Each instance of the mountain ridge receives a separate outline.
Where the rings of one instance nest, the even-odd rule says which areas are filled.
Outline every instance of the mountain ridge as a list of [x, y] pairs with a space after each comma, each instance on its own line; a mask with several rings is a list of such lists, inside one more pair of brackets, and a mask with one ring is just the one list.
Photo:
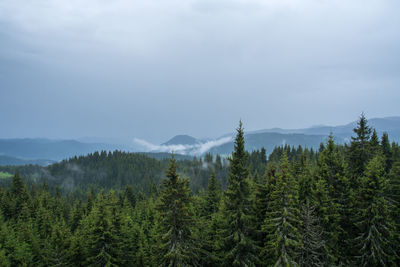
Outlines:
[[[185, 134], [175, 136], [160, 145], [153, 145], [142, 140], [142, 146], [136, 146], [130, 143], [119, 144], [84, 142], [71, 139], [21, 138], [0, 139], [0, 154], [4, 157], [10, 157], [7, 159], [3, 158], [5, 162], [28, 164], [38, 162], [37, 164], [48, 164], [45, 162], [57, 161], [102, 150], [109, 151], [119, 150], [129, 152], [139, 152], [168, 153], [172, 152], [179, 154], [194, 156], [201, 156], [207, 153], [229, 155], [233, 149], [233, 139], [234, 133], [230, 133], [214, 139], [201, 139]], [[342, 143], [348, 142], [353, 134], [353, 128], [356, 127], [357, 120], [344, 125], [334, 126], [319, 125], [300, 129], [293, 129], [271, 128], [245, 132], [246, 149], [250, 151], [260, 149], [263, 147], [267, 149], [267, 153], [272, 152], [273, 148], [281, 145], [300, 146], [311, 148], [318, 149], [321, 142], [324, 143], [329, 134], [332, 132], [337, 142]], [[400, 142], [400, 116], [392, 116], [381, 118], [374, 118], [367, 120], [370, 126], [376, 128], [379, 136], [381, 136], [383, 132], [387, 132], [391, 141]]]

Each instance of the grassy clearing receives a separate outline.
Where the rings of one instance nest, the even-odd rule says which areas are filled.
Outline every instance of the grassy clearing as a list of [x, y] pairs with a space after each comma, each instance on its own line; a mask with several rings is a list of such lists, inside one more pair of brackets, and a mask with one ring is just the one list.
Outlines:
[[4, 179], [11, 178], [13, 175], [9, 173], [5, 172], [1, 172], [0, 170], [0, 179]]

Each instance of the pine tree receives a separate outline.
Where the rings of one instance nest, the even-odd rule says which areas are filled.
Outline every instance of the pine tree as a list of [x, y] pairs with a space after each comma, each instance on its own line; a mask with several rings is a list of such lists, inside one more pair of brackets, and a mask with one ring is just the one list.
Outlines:
[[[393, 165], [389, 174], [389, 181], [387, 197], [389, 202], [392, 204], [393, 208], [391, 211], [391, 216], [395, 222], [396, 230], [394, 237], [392, 241], [392, 245], [394, 246], [394, 251], [400, 252], [400, 161], [396, 161]], [[396, 264], [400, 266], [400, 257], [399, 252], [395, 260]]]
[[[254, 211], [255, 215], [254, 222], [254, 227], [256, 231], [255, 239], [259, 246], [263, 246], [266, 241], [266, 233], [262, 230], [262, 226], [266, 218], [266, 214], [270, 206], [271, 200], [271, 193], [273, 192], [276, 181], [276, 176], [275, 178], [277, 167], [274, 162], [269, 162], [267, 166], [265, 173], [262, 177], [259, 182], [255, 184], [254, 203]], [[260, 255], [260, 261], [265, 262], [268, 256], [263, 254], [262, 249]]]
[[346, 166], [343, 155], [335, 144], [333, 136], [331, 134], [324, 149], [319, 157], [316, 181], [314, 195], [317, 202], [313, 203], [317, 211], [321, 218], [321, 224], [324, 230], [330, 261], [333, 264], [339, 260], [343, 260], [340, 251], [347, 252], [346, 242], [348, 235], [344, 233], [343, 228], [347, 229], [351, 228], [351, 222], [346, 220], [351, 216], [348, 212], [351, 204], [350, 197], [351, 194], [348, 180], [346, 176]]
[[271, 195], [271, 206], [267, 213], [263, 228], [267, 235], [267, 241], [264, 248], [264, 254], [271, 257], [266, 264], [268, 265], [283, 266], [297, 266], [299, 262], [301, 243], [301, 236], [299, 230], [301, 223], [299, 219], [298, 183], [291, 173], [286, 152], [283, 153], [280, 165], [280, 172], [278, 173], [274, 190]]
[[385, 175], [385, 164], [383, 156], [379, 154], [369, 162], [366, 168], [365, 176], [363, 176], [360, 191], [357, 219], [357, 226], [359, 230], [359, 234], [355, 241], [359, 248], [359, 253], [356, 257], [359, 266], [393, 266], [393, 258], [396, 254], [391, 243], [393, 239], [395, 231], [395, 226], [390, 216], [391, 205], [385, 196], [387, 189], [388, 181]]
[[358, 183], [357, 179], [363, 175], [366, 165], [370, 158], [370, 153], [369, 144], [371, 132], [371, 128], [368, 126], [368, 122], [364, 115], [365, 114], [361, 114], [360, 118], [357, 124], [357, 127], [353, 129], [353, 130], [356, 135], [355, 137], [351, 137], [352, 140], [349, 149], [348, 157], [348, 161], [351, 172], [353, 179], [351, 186], [354, 188], [357, 188]]
[[372, 158], [377, 154], [381, 152], [381, 148], [379, 138], [377, 134], [376, 129], [372, 129], [372, 133], [368, 144], [369, 156], [369, 158]]
[[[124, 208], [122, 218], [120, 233], [120, 239], [119, 248], [121, 252], [120, 258], [119, 260], [120, 266], [145, 266], [146, 264], [141, 254], [141, 250], [144, 245], [143, 243], [144, 239], [142, 230], [139, 224], [133, 220], [129, 213], [129, 209]], [[127, 207], [130, 207], [129, 200], [125, 199]]]
[[299, 199], [300, 203], [305, 203], [311, 199], [312, 197], [312, 190], [314, 181], [312, 173], [312, 169], [311, 164], [305, 153], [304, 153], [300, 155], [300, 162], [297, 164], [298, 172], [297, 176], [299, 185]]
[[227, 189], [224, 196], [224, 208], [223, 212], [225, 221], [225, 228], [223, 232], [224, 254], [224, 265], [231, 266], [254, 266], [258, 261], [258, 254], [256, 245], [252, 237], [253, 228], [251, 230], [252, 214], [252, 207], [250, 199], [249, 180], [249, 171], [247, 167], [248, 155], [245, 150], [244, 143], [244, 132], [241, 121], [240, 121], [235, 140], [234, 149], [230, 163], [228, 183]]
[[220, 203], [220, 188], [214, 172], [212, 172], [209, 179], [207, 191], [204, 195], [200, 197], [200, 201], [198, 205], [203, 209], [198, 213], [201, 215], [196, 218], [196, 230], [195, 228], [196, 239], [201, 247], [201, 251], [206, 255], [202, 255], [200, 262], [201, 266], [214, 266], [219, 264], [218, 260], [219, 260], [215, 254], [216, 246], [217, 230], [218, 230], [215, 218], [219, 209]]
[[132, 207], [134, 208], [136, 204], [136, 197], [132, 186], [128, 185], [125, 188], [125, 192], [124, 194], [127, 199]]
[[52, 228], [52, 232], [50, 238], [49, 246], [46, 251], [45, 259], [46, 265], [51, 266], [66, 266], [68, 263], [68, 252], [70, 244], [70, 233], [64, 221], [60, 221], [53, 224]]
[[113, 234], [113, 227], [111, 219], [111, 214], [106, 202], [107, 202], [103, 192], [100, 193], [93, 206], [89, 215], [84, 223], [87, 254], [86, 265], [103, 266], [115, 266], [117, 262], [117, 258], [118, 254], [115, 253], [114, 248], [117, 244], [115, 237]]
[[302, 205], [300, 216], [302, 223], [301, 229], [302, 239], [300, 266], [310, 267], [315, 266], [324, 266], [325, 254], [325, 241], [323, 237], [323, 228], [319, 225], [319, 220], [315, 213], [315, 209], [308, 201]]
[[382, 136], [381, 141], [382, 152], [385, 157], [386, 161], [386, 164], [385, 169], [388, 174], [389, 172], [392, 167], [393, 159], [393, 155], [391, 146], [389, 140], [388, 135], [385, 131]]
[[220, 198], [220, 190], [217, 179], [215, 173], [216, 172], [212, 172], [210, 177], [209, 180], [206, 198], [205, 208], [206, 216], [209, 217], [218, 210]]
[[163, 266], [175, 266], [198, 265], [198, 250], [194, 241], [190, 227], [194, 223], [191, 212], [191, 199], [188, 179], [181, 179], [177, 173], [177, 165], [176, 160], [172, 157], [170, 161], [170, 165], [166, 173], [167, 179], [162, 180], [162, 189], [157, 208], [159, 215], [159, 227], [158, 231], [159, 239], [159, 247], [160, 251], [158, 261], [158, 265]]
[[12, 199], [14, 206], [12, 209], [12, 215], [15, 219], [16, 218], [22, 209], [23, 205], [24, 205], [28, 202], [29, 198], [29, 194], [28, 194], [26, 186], [23, 182], [18, 172], [13, 176], [13, 177], [11, 189]]

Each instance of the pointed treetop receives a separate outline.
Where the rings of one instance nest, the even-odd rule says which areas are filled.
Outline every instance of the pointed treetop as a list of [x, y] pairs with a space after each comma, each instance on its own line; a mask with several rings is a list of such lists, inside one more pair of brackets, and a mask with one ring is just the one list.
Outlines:
[[176, 182], [179, 176], [178, 177], [177, 170], [177, 163], [174, 157], [174, 155], [173, 153], [170, 160], [170, 164], [169, 167], [165, 172], [166, 176], [173, 182]]
[[244, 130], [243, 125], [241, 119], [239, 122], [239, 127], [236, 129], [237, 133], [234, 144], [234, 151], [232, 155], [232, 160], [234, 160], [236, 158], [244, 158], [245, 156], [245, 149], [244, 134]]
[[357, 140], [357, 139], [362, 141], [370, 139], [369, 138], [371, 133], [371, 129], [368, 125], [368, 121], [365, 116], [364, 113], [362, 113], [358, 122], [357, 123], [357, 127], [353, 129], [354, 133], [358, 134], [357, 135], [357, 137], [352, 137], [353, 140]]

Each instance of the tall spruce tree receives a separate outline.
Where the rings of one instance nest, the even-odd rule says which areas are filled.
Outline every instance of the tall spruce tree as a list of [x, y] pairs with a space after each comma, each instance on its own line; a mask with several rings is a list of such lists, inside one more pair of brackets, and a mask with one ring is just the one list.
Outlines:
[[248, 159], [248, 155], [245, 150], [243, 123], [240, 121], [234, 145], [234, 150], [230, 159], [230, 165], [227, 189], [224, 196], [224, 208], [223, 212], [225, 221], [223, 236], [224, 250], [223, 257], [224, 265], [229, 266], [253, 266], [259, 261], [257, 247], [252, 237], [253, 232], [252, 225], [252, 207], [250, 199], [249, 180], [249, 171], [247, 165]]
[[378, 153], [368, 164], [366, 168], [365, 175], [362, 179], [359, 200], [358, 199], [357, 225], [359, 232], [358, 236], [355, 241], [359, 248], [359, 252], [356, 256], [356, 261], [359, 266], [393, 266], [393, 260], [396, 255], [392, 242], [395, 232], [395, 225], [390, 215], [391, 206], [386, 197], [387, 188], [388, 184], [388, 180], [385, 174], [385, 164], [384, 157]]
[[271, 202], [267, 214], [263, 228], [267, 235], [267, 241], [264, 248], [264, 254], [270, 257], [265, 265], [286, 266], [296, 266], [299, 264], [301, 243], [301, 236], [299, 229], [301, 224], [299, 214], [298, 183], [291, 172], [288, 159], [286, 152], [283, 153], [280, 165], [280, 170], [277, 176], [274, 190], [271, 195]]
[[350, 198], [351, 194], [348, 180], [346, 176], [346, 166], [343, 155], [334, 142], [334, 139], [331, 133], [324, 149], [319, 157], [317, 172], [317, 178], [315, 184], [315, 194], [316, 200], [321, 200], [314, 204], [317, 211], [321, 218], [321, 224], [324, 228], [325, 238], [327, 241], [327, 247], [329, 255], [329, 259], [332, 263], [343, 260], [340, 251], [344, 253], [348, 250], [346, 247], [347, 234], [344, 233], [343, 228], [347, 229], [351, 229], [352, 223], [348, 220], [351, 215], [348, 209], [352, 200]]
[[190, 228], [194, 223], [191, 210], [191, 199], [188, 179], [181, 179], [177, 173], [177, 163], [173, 156], [170, 161], [170, 165], [166, 173], [167, 179], [162, 180], [162, 189], [157, 208], [159, 215], [158, 230], [159, 244], [158, 266], [194, 266], [198, 265], [198, 260], [199, 254]]
[[351, 137], [352, 140], [349, 148], [348, 159], [350, 170], [353, 179], [351, 187], [357, 188], [358, 183], [357, 179], [363, 175], [365, 170], [365, 166], [370, 158], [370, 147], [369, 143], [371, 134], [371, 129], [368, 125], [368, 122], [366, 118], [363, 113], [362, 113], [358, 122], [357, 123], [357, 127], [353, 129], [353, 130], [356, 135], [355, 137]]
[[[254, 223], [256, 231], [256, 240], [258, 245], [263, 246], [266, 241], [266, 234], [262, 227], [266, 218], [267, 211], [269, 210], [271, 201], [272, 201], [271, 195], [274, 189], [276, 181], [276, 177], [277, 165], [273, 162], [268, 162], [266, 170], [264, 176], [260, 180], [260, 182], [255, 184], [254, 203], [255, 216]], [[269, 255], [265, 255], [265, 251], [261, 250], [260, 257], [261, 262], [267, 262]]]

